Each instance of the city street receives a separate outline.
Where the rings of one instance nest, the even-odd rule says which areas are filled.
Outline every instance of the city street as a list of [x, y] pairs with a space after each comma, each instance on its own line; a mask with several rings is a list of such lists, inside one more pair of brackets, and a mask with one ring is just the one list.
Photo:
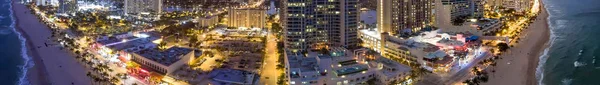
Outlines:
[[276, 68], [279, 53], [278, 55], [277, 50], [278, 52], [276, 37], [271, 33], [270, 33], [267, 35], [266, 52], [267, 53], [264, 59], [265, 59], [260, 74], [261, 77], [260, 82], [261, 85], [277, 85], [277, 79], [280, 73]]
[[[475, 57], [472, 61], [462, 67], [455, 69], [458, 71], [451, 71], [448, 76], [442, 76], [438, 74], [434, 74], [434, 73], [426, 75], [423, 78], [423, 80], [416, 83], [418, 85], [453, 85], [457, 83], [461, 83], [464, 80], [472, 77], [474, 75], [471, 75], [471, 69], [479, 63], [477, 62], [479, 62], [487, 58], [491, 57], [490, 55], [491, 53], [481, 49], [486, 49], [483, 47], [479, 49], [481, 51], [476, 51], [475, 55], [471, 55]], [[456, 73], [451, 73], [454, 72]]]

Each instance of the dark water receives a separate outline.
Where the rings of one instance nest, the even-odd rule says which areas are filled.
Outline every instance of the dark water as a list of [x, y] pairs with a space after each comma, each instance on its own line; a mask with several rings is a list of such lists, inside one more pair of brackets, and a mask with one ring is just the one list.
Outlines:
[[10, 0], [0, 0], [0, 81], [1, 85], [11, 85], [28, 84], [26, 79], [24, 77], [26, 69], [31, 66], [25, 66], [25, 61], [29, 58], [25, 59], [21, 54], [21, 48], [22, 44], [18, 33], [14, 31], [13, 27], [10, 25], [14, 23], [11, 16], [10, 5]]
[[[540, 83], [547, 85], [600, 85], [600, 63], [600, 51], [600, 0], [542, 0], [545, 2], [545, 6], [550, 14], [549, 23], [551, 30], [551, 45], [545, 56], [542, 56], [540, 61], [541, 69], [538, 69], [538, 73], [543, 71], [543, 75], [538, 74], [538, 79], [542, 79]], [[594, 63], [594, 56], [598, 59]], [[579, 55], [581, 49], [582, 51], [581, 55]]]

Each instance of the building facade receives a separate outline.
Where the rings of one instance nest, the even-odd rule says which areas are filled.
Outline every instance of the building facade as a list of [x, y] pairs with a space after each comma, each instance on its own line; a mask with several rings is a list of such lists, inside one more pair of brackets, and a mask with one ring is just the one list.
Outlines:
[[432, 23], [433, 17], [434, 0], [378, 0], [377, 4], [379, 10], [377, 12], [378, 26], [381, 30], [381, 32], [388, 32], [391, 34], [396, 34], [407, 29], [412, 31], [419, 30], [424, 27]]
[[75, 0], [59, 0], [59, 13], [73, 13], [77, 11], [78, 10], [77, 5], [77, 1]]
[[267, 19], [266, 9], [229, 9], [228, 15], [227, 24], [229, 27], [246, 27], [250, 28], [251, 27], [260, 28], [264, 28], [266, 24], [266, 17]]
[[124, 11], [125, 15], [134, 14], [158, 14], [162, 13], [162, 0], [125, 0], [124, 7]]
[[281, 11], [284, 11], [281, 16], [285, 35], [285, 48], [294, 52], [302, 52], [312, 48], [318, 48], [332, 46], [349, 48], [358, 47], [358, 41], [357, 34], [359, 18], [359, 9], [358, 0], [284, 0], [284, 5]]
[[191, 49], [178, 47], [172, 47], [163, 51], [162, 51], [155, 49], [147, 49], [139, 51], [133, 53], [131, 60], [145, 67], [150, 68], [155, 71], [161, 73], [167, 74], [167, 75], [172, 73], [174, 72], [183, 66], [188, 64], [190, 61], [195, 59], [197, 53], [197, 55], [202, 54]]
[[534, 0], [503, 0], [503, 7], [505, 7], [509, 9], [513, 9], [517, 12], [525, 12], [529, 10], [532, 4], [532, 1]]
[[209, 16], [207, 17], [201, 17], [197, 18], [198, 24], [200, 26], [206, 27], [211, 26], [213, 26], [219, 24], [219, 20], [218, 16]]
[[484, 6], [485, 2], [482, 0], [436, 0], [435, 3], [435, 8], [436, 12], [435, 17], [435, 23], [437, 27], [447, 27], [451, 26], [453, 21], [459, 19], [473, 18], [477, 19], [479, 18], [483, 18], [484, 12]]
[[35, 0], [35, 4], [39, 6], [59, 6], [59, 0]]

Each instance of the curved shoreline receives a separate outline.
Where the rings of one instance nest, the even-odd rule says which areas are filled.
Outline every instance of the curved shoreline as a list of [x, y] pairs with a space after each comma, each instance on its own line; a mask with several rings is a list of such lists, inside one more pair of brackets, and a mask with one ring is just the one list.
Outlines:
[[540, 4], [540, 12], [536, 18], [537, 19], [526, 28], [520, 36], [522, 38], [515, 46], [511, 48], [500, 56], [501, 59], [497, 60], [497, 66], [490, 67], [492, 72], [491, 72], [489, 81], [486, 83], [482, 83], [485, 85], [538, 85], [538, 80], [536, 77], [537, 70], [540, 59], [540, 56], [544, 55], [545, 50], [549, 47], [550, 34], [550, 30], [547, 17], [548, 18], [549, 16], [542, 0], [539, 0]]
[[17, 21], [14, 15], [13, 4], [15, 2], [11, 2], [10, 4], [9, 2], [9, 13], [10, 11], [9, 17], [10, 17], [12, 22], [10, 27], [12, 28], [11, 31], [15, 32], [20, 42], [21, 49], [20, 51], [20, 55], [24, 61], [23, 60], [23, 65], [19, 66], [21, 69], [19, 78], [17, 82], [18, 85], [29, 85], [31, 84], [29, 81], [27, 76], [29, 69], [33, 68], [35, 65], [28, 54], [29, 53], [27, 50], [27, 45], [25, 44], [26, 40], [18, 30], [14, 27], [17, 25]]
[[[545, 5], [543, 0], [539, 0], [540, 6], [540, 13], [537, 18], [537, 19], [541, 19], [541, 21], [535, 23], [544, 23], [545, 29], [543, 36], [545, 36], [545, 37], [540, 39], [541, 41], [542, 39], [544, 43], [542, 44], [543, 46], [538, 48], [535, 52], [538, 52], [534, 55], [537, 55], [535, 56], [530, 57], [530, 60], [527, 72], [528, 74], [526, 75], [527, 79], [527, 85], [535, 85], [542, 84], [540, 80], [539, 82], [540, 79], [536, 79], [538, 78], [538, 68], [543, 67], [543, 65], [540, 65], [542, 61], [541, 61], [544, 56], [547, 56], [547, 53], [552, 43], [551, 39], [551, 31], [550, 26], [548, 20], [549, 16], [550, 16]], [[545, 58], [543, 62], [545, 62], [546, 59]], [[542, 78], [544, 77], [539, 77]]]

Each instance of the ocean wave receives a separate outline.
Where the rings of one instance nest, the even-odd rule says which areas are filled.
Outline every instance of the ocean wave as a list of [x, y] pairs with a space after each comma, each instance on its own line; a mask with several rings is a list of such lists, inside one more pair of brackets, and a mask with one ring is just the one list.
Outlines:
[[12, 30], [8, 29], [0, 29], [0, 35], [6, 35], [12, 33]]
[[[18, 36], [18, 37], [21, 42], [21, 55], [24, 61], [23, 60], [24, 64], [22, 66], [18, 66], [20, 69], [21, 67], [21, 74], [19, 78], [19, 81], [17, 81], [18, 85], [30, 85], [30, 83], [27, 79], [27, 73], [29, 69], [30, 68], [34, 66], [34, 64], [30, 57], [27, 55], [26, 44], [26, 40], [18, 31], [17, 32], [15, 27], [16, 25], [16, 20], [14, 16], [14, 10], [11, 8], [13, 7], [11, 3], [9, 6], [10, 14], [10, 16], [12, 20], [12, 23], [10, 27], [11, 27], [13, 32], [15, 32]], [[10, 3], [10, 0], [6, 0], [9, 1]]]
[[551, 18], [555, 16], [554, 13], [550, 12], [549, 8], [550, 8], [551, 5], [547, 3], [547, 0], [542, 1], [544, 4], [545, 11], [548, 13], [547, 20], [548, 25], [549, 25], [550, 39], [548, 42], [549, 46], [545, 48], [543, 54], [539, 57], [537, 69], [536, 67], [536, 80], [538, 81], [538, 85], [544, 85], [543, 81], [544, 77], [544, 70], [545, 64], [547, 61], [549, 57], [548, 53], [549, 53], [551, 47], [553, 47], [556, 40], [557, 40], [558, 36], [556, 36], [556, 34], [555, 29], [559, 29], [555, 27], [557, 26], [552, 25], [552, 20]]
[[582, 62], [576, 61], [574, 63], [574, 67], [579, 67], [587, 65], [587, 64]]
[[539, 57], [538, 67], [536, 69], [536, 77], [538, 81], [538, 85], [545, 85], [542, 82], [542, 81], [544, 77], [543, 70], [544, 72], [544, 65], [546, 62], [549, 56], [548, 54], [549, 48], [552, 46], [550, 46], [546, 48], [545, 49], [543, 53], [544, 54]]
[[573, 79], [566, 78], [566, 79], [561, 80], [562, 84], [563, 85], [571, 85]]

